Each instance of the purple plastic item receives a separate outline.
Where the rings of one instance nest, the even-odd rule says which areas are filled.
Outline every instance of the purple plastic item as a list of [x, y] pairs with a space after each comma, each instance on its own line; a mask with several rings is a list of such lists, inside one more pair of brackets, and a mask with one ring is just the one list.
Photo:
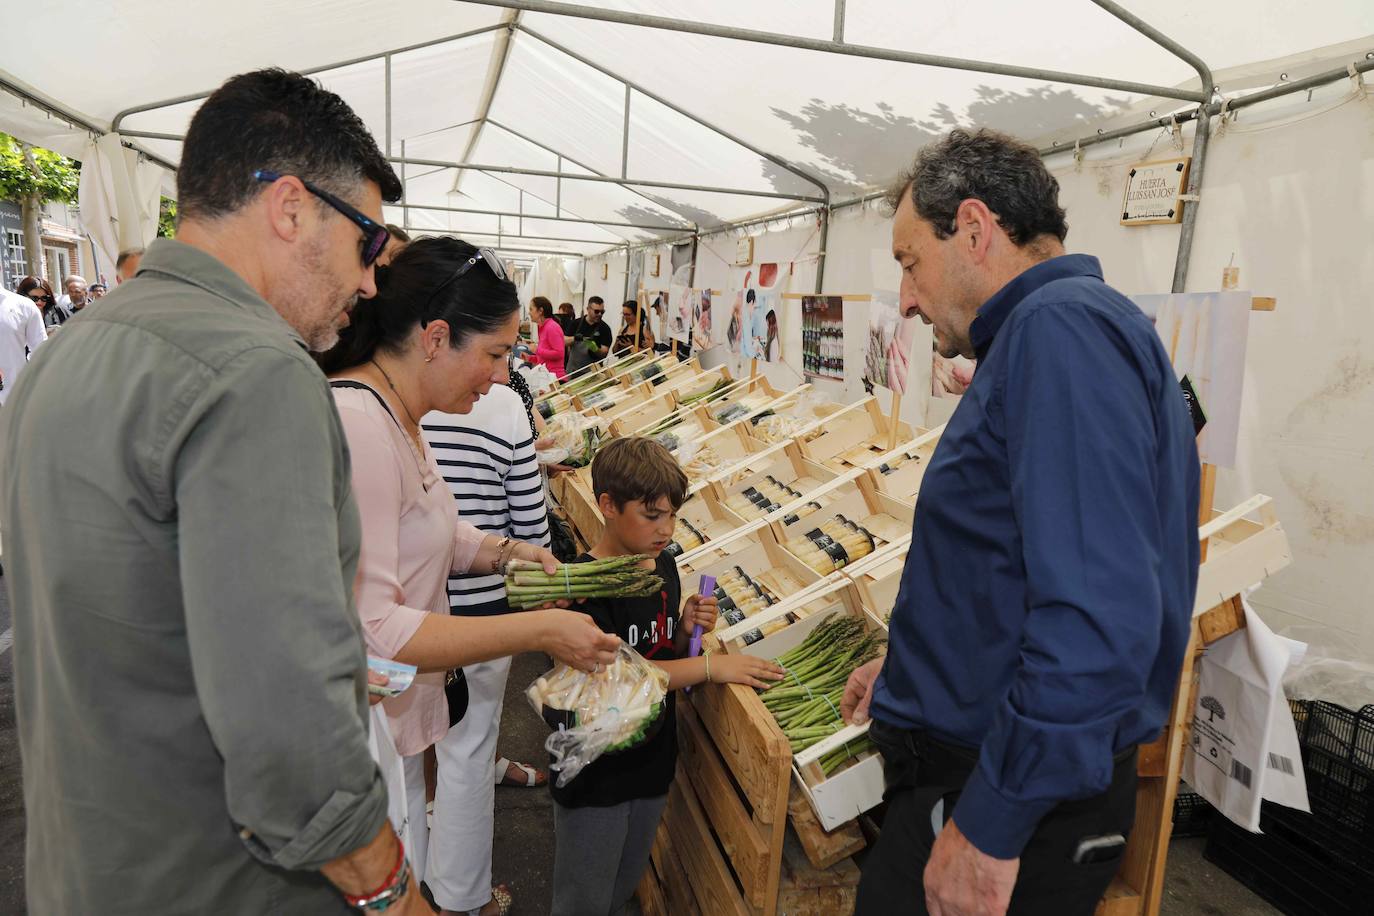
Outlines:
[[[703, 635], [703, 627], [697, 623], [694, 627], [689, 643], [689, 657], [696, 657], [700, 655]], [[703, 597], [713, 595], [716, 587], [716, 580], [714, 576], [702, 575], [700, 581], [698, 595]], [[690, 692], [690, 687], [686, 688]]]

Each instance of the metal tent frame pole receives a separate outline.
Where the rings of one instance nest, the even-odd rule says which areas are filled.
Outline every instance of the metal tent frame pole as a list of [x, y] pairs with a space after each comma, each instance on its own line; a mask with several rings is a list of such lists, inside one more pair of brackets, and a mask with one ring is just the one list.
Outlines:
[[[546, 0], [463, 0], [475, 4], [649, 28], [865, 58], [1058, 82], [1191, 101], [1206, 101], [1205, 97], [1198, 91], [1047, 69], [905, 51], [750, 29]], [[520, 30], [534, 34], [528, 27], [521, 25]]]
[[[475, 208], [456, 207], [445, 205], [432, 205], [410, 202], [406, 208], [413, 211], [433, 211], [515, 218], [523, 218], [592, 225], [641, 229], [650, 231], [669, 232], [691, 231], [689, 227], [590, 219], [578, 217], [543, 215]], [[398, 203], [387, 203], [383, 206], [400, 207]]]

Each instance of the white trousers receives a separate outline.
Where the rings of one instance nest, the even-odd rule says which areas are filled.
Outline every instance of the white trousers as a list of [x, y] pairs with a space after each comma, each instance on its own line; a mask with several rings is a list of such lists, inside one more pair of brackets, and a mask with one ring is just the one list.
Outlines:
[[480, 908], [491, 900], [495, 783], [494, 762], [506, 682], [512, 659], [508, 658], [467, 666], [464, 670], [470, 696], [466, 716], [436, 744], [438, 773], [426, 880], [440, 908], [462, 912]]

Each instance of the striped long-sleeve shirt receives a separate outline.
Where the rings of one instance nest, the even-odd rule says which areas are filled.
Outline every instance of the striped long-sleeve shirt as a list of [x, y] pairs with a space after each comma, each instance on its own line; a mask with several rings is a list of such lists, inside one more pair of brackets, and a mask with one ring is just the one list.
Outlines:
[[[439, 468], [457, 501], [460, 517], [482, 530], [548, 547], [549, 535], [544, 488], [524, 407], [519, 396], [507, 386], [497, 385], [480, 398], [469, 414], [460, 415], [432, 412], [422, 419], [424, 434], [434, 452]], [[502, 576], [490, 574], [469, 574], [450, 576], [447, 586], [451, 613], [471, 615], [507, 612]]]

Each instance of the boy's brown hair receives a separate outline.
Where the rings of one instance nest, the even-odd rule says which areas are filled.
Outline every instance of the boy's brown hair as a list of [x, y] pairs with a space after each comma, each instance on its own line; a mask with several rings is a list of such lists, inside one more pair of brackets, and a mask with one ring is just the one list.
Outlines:
[[614, 439], [599, 449], [592, 463], [591, 471], [594, 494], [597, 499], [604, 493], [609, 495], [617, 509], [623, 509], [628, 502], [641, 500], [650, 507], [666, 496], [675, 510], [681, 507], [687, 496], [688, 478], [670, 452], [657, 441], [644, 437], [626, 437]]

